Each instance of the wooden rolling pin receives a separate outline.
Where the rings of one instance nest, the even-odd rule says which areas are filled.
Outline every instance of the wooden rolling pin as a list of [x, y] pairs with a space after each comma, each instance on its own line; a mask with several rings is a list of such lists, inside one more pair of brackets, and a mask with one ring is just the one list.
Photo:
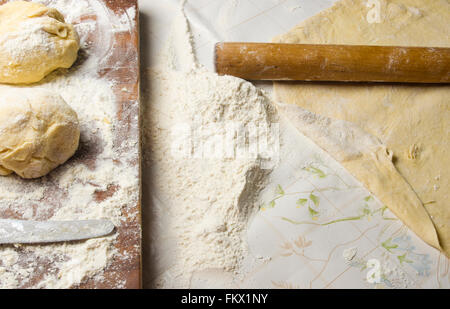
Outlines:
[[221, 75], [230, 75], [249, 80], [283, 80], [316, 81], [374, 82], [431, 83], [450, 83], [450, 48], [403, 47], [385, 46], [329, 45], [294, 44], [244, 43], [217, 43], [215, 49], [215, 62], [216, 72]]

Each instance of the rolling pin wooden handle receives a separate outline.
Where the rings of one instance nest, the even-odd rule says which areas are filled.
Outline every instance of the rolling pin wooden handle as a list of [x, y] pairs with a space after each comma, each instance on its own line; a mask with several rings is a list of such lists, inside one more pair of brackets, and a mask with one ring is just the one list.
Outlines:
[[216, 72], [220, 75], [230, 75], [249, 80], [283, 80], [318, 81], [374, 82], [435, 83], [450, 83], [450, 48], [403, 47], [389, 46], [330, 45], [292, 44], [257, 43], [217, 43], [215, 49], [215, 60]]

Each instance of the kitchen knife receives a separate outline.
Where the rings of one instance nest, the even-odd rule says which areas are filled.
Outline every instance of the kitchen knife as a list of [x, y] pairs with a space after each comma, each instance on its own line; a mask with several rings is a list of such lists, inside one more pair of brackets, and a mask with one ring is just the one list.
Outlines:
[[23, 244], [42, 243], [61, 242], [79, 240], [101, 237], [109, 234], [114, 230], [114, 226], [112, 222], [107, 220], [91, 220], [69, 221], [32, 221], [5, 219], [0, 219], [0, 244]]

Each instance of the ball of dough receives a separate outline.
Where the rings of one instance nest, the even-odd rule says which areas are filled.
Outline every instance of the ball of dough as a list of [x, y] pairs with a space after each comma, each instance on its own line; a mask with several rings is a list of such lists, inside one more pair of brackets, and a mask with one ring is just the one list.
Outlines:
[[22, 1], [15, 1], [0, 6], [0, 83], [16, 84], [37, 82], [41, 80], [48, 74], [58, 68], [69, 68], [75, 62], [79, 48], [79, 38], [73, 26], [64, 22], [64, 18], [56, 9], [48, 8], [42, 4]]
[[0, 90], [0, 175], [5, 176], [14, 172], [24, 178], [37, 178], [45, 175], [58, 166], [66, 161], [74, 154], [78, 147], [80, 134], [78, 118], [76, 112], [65, 102], [61, 96], [43, 89], [31, 89], [14, 88], [6, 90]]

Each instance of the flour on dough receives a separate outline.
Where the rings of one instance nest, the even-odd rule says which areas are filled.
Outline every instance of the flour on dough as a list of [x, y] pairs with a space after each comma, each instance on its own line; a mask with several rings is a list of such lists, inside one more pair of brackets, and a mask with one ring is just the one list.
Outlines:
[[[449, 170], [449, 118], [450, 114], [449, 99], [450, 91], [447, 86], [328, 84], [275, 83], [277, 101], [296, 104], [309, 111], [331, 118], [350, 122], [378, 139], [386, 148], [388, 155], [379, 150], [366, 153], [354, 160], [343, 161], [327, 142], [320, 145], [338, 160], [417, 234], [429, 244], [439, 248], [433, 235], [437, 231], [441, 249], [450, 256], [450, 211], [448, 207]], [[367, 8], [365, 0], [344, 0], [302, 23], [287, 33], [274, 39], [275, 42], [294, 43], [349, 44], [450, 47], [450, 2], [446, 0], [380, 0], [379, 22], [370, 23], [371, 19], [367, 17], [376, 7]], [[290, 118], [295, 117], [290, 107]], [[317, 142], [318, 137], [309, 136]], [[304, 109], [295, 111], [302, 114]], [[305, 130], [298, 124], [300, 131]], [[430, 218], [434, 226], [430, 225]]]
[[79, 48], [79, 38], [73, 26], [64, 22], [64, 17], [55, 9], [49, 8], [41, 4], [22, 1], [14, 1], [0, 6], [0, 83], [17, 84], [38, 82], [51, 72], [59, 68], [69, 68], [76, 61]]
[[78, 147], [80, 135], [78, 117], [74, 110], [65, 102], [61, 96], [50, 91], [42, 89], [29, 89], [0, 87], [0, 175], [5, 176], [14, 172], [23, 178], [35, 178], [42, 177], [61, 164], [65, 162], [74, 154]]

